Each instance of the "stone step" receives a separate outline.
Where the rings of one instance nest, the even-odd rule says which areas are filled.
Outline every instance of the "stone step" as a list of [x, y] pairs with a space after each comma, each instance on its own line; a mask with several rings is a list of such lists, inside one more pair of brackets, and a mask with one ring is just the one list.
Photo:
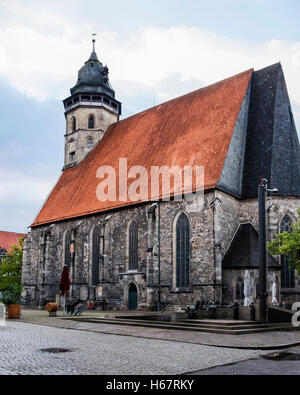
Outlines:
[[180, 322], [192, 322], [210, 325], [208, 324], [227, 326], [232, 326], [239, 325], [237, 326], [246, 325], [259, 324], [259, 321], [255, 321], [237, 320], [228, 320], [208, 319], [186, 319], [184, 320], [180, 320]]
[[[134, 319], [134, 322], [144, 323], [146, 324], [150, 322], [153, 323], [157, 323], [169, 325], [171, 324], [180, 327], [196, 327], [217, 329], [234, 330], [242, 329], [263, 328], [269, 325], [263, 325], [256, 321], [238, 321], [206, 320], [196, 320], [192, 319], [188, 320], [173, 321], [145, 320]], [[129, 321], [133, 321], [133, 319], [127, 319], [127, 317], [115, 317], [118, 319]]]
[[149, 328], [176, 330], [192, 331], [199, 332], [214, 333], [227, 334], [231, 334], [234, 332], [230, 330], [207, 328], [197, 326], [181, 326], [175, 325], [171, 323], [165, 323], [158, 321], [145, 321], [141, 322], [130, 320], [119, 320], [97, 319], [90, 319], [80, 319], [81, 322], [95, 323], [112, 325], [131, 326]]
[[163, 329], [191, 331], [198, 332], [219, 334], [238, 335], [244, 335], [258, 333], [276, 331], [281, 330], [296, 329], [291, 326], [274, 325], [268, 326], [263, 325], [255, 328], [243, 329], [230, 329], [228, 328], [224, 329], [219, 327], [215, 328], [209, 327], [205, 327], [200, 325], [196, 326], [179, 326], [174, 323], [170, 322], [152, 321], [146, 321], [126, 320], [98, 318], [66, 318], [69, 320], [74, 320], [82, 322], [96, 323], [101, 324], [115, 325], [134, 326], [138, 327]]
[[168, 325], [172, 325], [180, 327], [196, 327], [216, 329], [235, 330], [241, 329], [260, 328], [267, 327], [267, 325], [262, 325], [258, 322], [251, 322], [251, 324], [246, 324], [239, 325], [238, 323], [234, 325], [226, 324], [222, 324], [221, 322], [217, 322], [217, 323], [205, 321], [207, 323], [202, 323], [201, 321], [193, 322], [196, 320], [187, 320], [170, 322], [170, 321], [145, 320], [120, 318], [120, 320], [125, 322], [129, 321], [130, 322], [134, 322], [145, 323], [147, 326], [147, 323], [156, 323]]
[[233, 326], [225, 325], [201, 324], [185, 324], [188, 326], [198, 327], [207, 328], [217, 329], [234, 330], [253, 329], [260, 328], [264, 328], [269, 326], [267, 325], [263, 325], [259, 324], [255, 325], [237, 325]]

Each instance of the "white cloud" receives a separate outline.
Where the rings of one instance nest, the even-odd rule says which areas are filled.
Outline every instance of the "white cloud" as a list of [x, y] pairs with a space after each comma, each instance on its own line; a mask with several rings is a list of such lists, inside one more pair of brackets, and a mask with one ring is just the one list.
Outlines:
[[1, 226], [5, 225], [5, 229], [3, 230], [25, 232], [27, 227], [34, 220], [33, 216], [38, 214], [37, 209], [41, 207], [47, 196], [54, 185], [56, 180], [52, 177], [43, 178], [27, 173], [23, 173], [6, 169], [0, 169], [0, 208]]
[[[259, 69], [281, 60], [293, 105], [296, 122], [300, 127], [300, 92], [299, 88], [300, 62], [300, 42], [277, 40], [262, 42], [249, 41], [225, 37], [199, 27], [176, 26], [169, 28], [147, 28], [126, 36], [110, 31], [102, 31], [97, 37], [97, 53], [103, 63], [107, 62], [110, 68], [110, 78], [118, 99], [120, 95], [128, 113], [132, 113], [143, 108], [164, 101], [243, 71], [252, 67]], [[35, 9], [24, 2], [12, 0], [0, 0], [1, 13], [0, 18], [0, 77], [20, 91], [40, 101], [48, 99], [62, 100], [68, 95], [70, 87], [75, 84], [78, 71], [88, 57], [91, 50], [90, 36], [93, 29], [92, 24], [79, 25], [71, 23], [66, 16], [41, 9]], [[19, 224], [30, 224], [55, 181], [52, 175], [45, 178], [37, 175], [0, 169], [0, 216], [7, 229], [23, 231]], [[268, 0], [252, 0], [258, 2]]]
[[[155, 85], [174, 74], [180, 74], [180, 81], [197, 80], [208, 84], [255, 66], [256, 70], [281, 60], [283, 65], [291, 97], [296, 104], [300, 105], [299, 75], [300, 69], [300, 42], [292, 42], [275, 40], [266, 42], [253, 42], [219, 36], [199, 27], [176, 26], [171, 28], [148, 28], [130, 36], [123, 37], [113, 32], [101, 32], [98, 38], [97, 49], [100, 59], [108, 62], [111, 73], [111, 81], [124, 81], [142, 83], [150, 86]], [[68, 94], [68, 90], [76, 81], [77, 71], [89, 55], [91, 44], [88, 38], [92, 30], [92, 25], [74, 26], [63, 16], [44, 11], [34, 11], [29, 7], [13, 1], [1, 0], [0, 4], [8, 10], [16, 18], [8, 25], [2, 21], [0, 29], [0, 75], [21, 91], [40, 100], [50, 97], [63, 98]], [[26, 17], [26, 22], [20, 22], [20, 17]]]

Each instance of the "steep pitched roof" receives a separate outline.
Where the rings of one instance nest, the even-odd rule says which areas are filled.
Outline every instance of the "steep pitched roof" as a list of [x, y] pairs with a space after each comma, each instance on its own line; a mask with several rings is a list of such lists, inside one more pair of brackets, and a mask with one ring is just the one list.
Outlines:
[[257, 197], [257, 190], [260, 177], [268, 179], [268, 184], [271, 189], [278, 188], [280, 196], [295, 196], [300, 197], [300, 147], [285, 80], [281, 64], [277, 63], [254, 73], [251, 93], [245, 154], [245, 164], [243, 178], [243, 187], [242, 198], [250, 198]]
[[[222, 266], [225, 269], [236, 269], [245, 268], [243, 269], [258, 268], [259, 266], [259, 239], [258, 234], [251, 223], [247, 223], [240, 225], [225, 255], [223, 259]], [[274, 258], [268, 253], [268, 266], [274, 268], [280, 269], [280, 266]]]
[[236, 125], [220, 179], [217, 187], [241, 199], [256, 198], [260, 177], [267, 178], [270, 189], [277, 188], [279, 196], [287, 196], [300, 197], [300, 147], [284, 77], [283, 71], [280, 63], [254, 72], [252, 80], [242, 106]]
[[153, 108], [114, 124], [109, 127], [105, 134], [103, 139], [87, 157], [78, 166], [64, 171], [43, 207], [32, 225], [36, 226], [113, 209], [133, 204], [129, 201], [123, 202], [119, 201], [99, 202], [96, 196], [96, 189], [99, 182], [96, 177], [97, 169], [103, 165], [114, 167], [118, 174], [119, 158], [128, 158], [128, 169], [136, 165], [145, 167], [150, 175], [150, 166], [178, 166], [182, 168], [187, 165], [205, 166], [205, 189], [215, 188], [219, 180], [240, 110], [254, 70], [249, 70], [215, 84], [196, 91]]
[[0, 248], [4, 248], [7, 252], [10, 252], [12, 246], [15, 245], [19, 245], [19, 239], [27, 236], [26, 234], [16, 233], [12, 232], [0, 231]]

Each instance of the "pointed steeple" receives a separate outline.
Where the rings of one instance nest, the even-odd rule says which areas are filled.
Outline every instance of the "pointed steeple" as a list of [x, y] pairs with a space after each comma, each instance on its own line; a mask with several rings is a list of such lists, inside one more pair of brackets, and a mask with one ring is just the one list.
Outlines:
[[71, 95], [78, 93], [104, 93], [113, 99], [115, 97], [115, 93], [110, 84], [108, 76], [109, 72], [108, 68], [101, 63], [98, 58], [95, 49], [95, 44], [96, 40], [94, 39], [92, 40], [93, 46], [92, 52], [89, 59], [85, 63], [83, 67], [79, 70], [78, 75], [78, 79], [76, 84], [71, 90]]
[[93, 45], [93, 49], [91, 55], [89, 59], [89, 61], [92, 60], [97, 61], [99, 62], [95, 49], [95, 45], [96, 41], [94, 38], [92, 41]]

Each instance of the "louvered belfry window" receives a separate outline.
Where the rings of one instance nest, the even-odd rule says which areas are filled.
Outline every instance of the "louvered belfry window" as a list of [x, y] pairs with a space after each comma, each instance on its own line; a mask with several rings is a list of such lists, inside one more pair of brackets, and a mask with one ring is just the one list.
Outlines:
[[137, 224], [133, 221], [130, 226], [129, 231], [129, 270], [137, 270], [138, 268], [138, 229]]
[[76, 119], [74, 116], [72, 119], [72, 130], [73, 132], [76, 131]]
[[95, 124], [94, 120], [94, 116], [92, 115], [90, 115], [88, 123], [88, 128], [90, 129], [94, 129], [94, 122]]
[[181, 214], [177, 222], [176, 229], [176, 288], [185, 288], [189, 287], [189, 277], [190, 255], [190, 227], [188, 218], [185, 214]]
[[[282, 288], [295, 288], [295, 272], [294, 270], [290, 268], [290, 264], [289, 257], [288, 255], [282, 255], [281, 258], [281, 284]], [[287, 232], [291, 232], [292, 219], [287, 215], [285, 215], [282, 219], [280, 225], [280, 233]]]

